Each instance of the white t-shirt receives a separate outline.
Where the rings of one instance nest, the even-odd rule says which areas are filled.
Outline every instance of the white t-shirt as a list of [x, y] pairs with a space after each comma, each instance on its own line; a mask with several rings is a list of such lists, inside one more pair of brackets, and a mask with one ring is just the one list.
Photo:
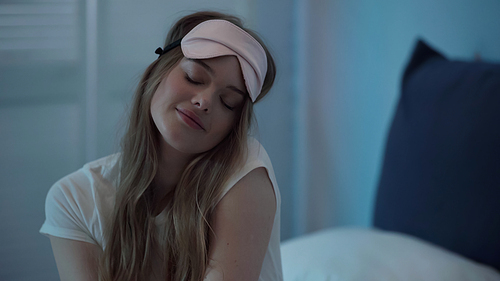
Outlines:
[[[63, 178], [53, 185], [47, 194], [45, 210], [46, 219], [40, 230], [42, 234], [91, 243], [97, 245], [103, 249], [107, 246], [102, 232], [111, 222], [116, 193], [116, 183], [119, 178], [119, 154], [114, 154], [89, 163], [77, 171]], [[279, 190], [271, 162], [265, 150], [255, 138], [248, 138], [248, 156], [241, 170], [231, 176], [224, 187], [223, 196], [242, 178], [251, 171], [259, 167], [266, 168], [275, 193], [277, 207], [271, 236], [260, 275], [259, 281], [282, 281], [282, 273], [280, 247], [280, 207], [281, 203]]]

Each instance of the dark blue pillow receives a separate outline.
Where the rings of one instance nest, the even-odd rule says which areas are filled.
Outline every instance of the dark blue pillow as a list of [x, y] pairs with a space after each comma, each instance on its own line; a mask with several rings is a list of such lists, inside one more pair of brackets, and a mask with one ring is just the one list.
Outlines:
[[374, 226], [382, 229], [410, 234], [446, 248], [478, 262], [490, 265], [500, 270], [500, 64], [481, 62], [450, 61], [419, 40], [403, 76], [401, 95], [387, 141], [384, 160], [374, 209]]

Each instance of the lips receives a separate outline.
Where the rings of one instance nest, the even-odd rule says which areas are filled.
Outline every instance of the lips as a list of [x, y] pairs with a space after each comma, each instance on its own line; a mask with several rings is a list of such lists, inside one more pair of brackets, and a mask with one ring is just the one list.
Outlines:
[[189, 110], [180, 108], [176, 108], [178, 113], [185, 123], [194, 129], [202, 130], [206, 130], [205, 129], [201, 120], [195, 113]]

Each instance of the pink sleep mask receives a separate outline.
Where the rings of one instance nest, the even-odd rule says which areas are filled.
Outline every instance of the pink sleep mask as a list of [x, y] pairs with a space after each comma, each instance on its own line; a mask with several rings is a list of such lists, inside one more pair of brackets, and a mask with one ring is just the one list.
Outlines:
[[233, 55], [237, 57], [244, 77], [246, 88], [253, 103], [256, 100], [261, 91], [267, 70], [267, 59], [265, 51], [258, 41], [241, 28], [226, 20], [209, 20], [201, 23], [195, 27], [182, 39], [181, 44], [182, 52], [186, 58], [195, 59], [205, 59], [228, 55]]

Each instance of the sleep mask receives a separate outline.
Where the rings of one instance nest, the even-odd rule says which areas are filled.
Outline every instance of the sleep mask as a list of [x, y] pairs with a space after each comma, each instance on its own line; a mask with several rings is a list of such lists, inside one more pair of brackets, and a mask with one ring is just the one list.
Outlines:
[[231, 22], [224, 20], [208, 20], [199, 24], [181, 39], [170, 44], [163, 50], [159, 47], [155, 52], [161, 56], [180, 44], [183, 53], [186, 58], [193, 59], [206, 59], [229, 55], [233, 55], [237, 57], [244, 77], [246, 88], [253, 103], [256, 100], [261, 91], [267, 70], [267, 59], [265, 51], [258, 41], [245, 31]]

